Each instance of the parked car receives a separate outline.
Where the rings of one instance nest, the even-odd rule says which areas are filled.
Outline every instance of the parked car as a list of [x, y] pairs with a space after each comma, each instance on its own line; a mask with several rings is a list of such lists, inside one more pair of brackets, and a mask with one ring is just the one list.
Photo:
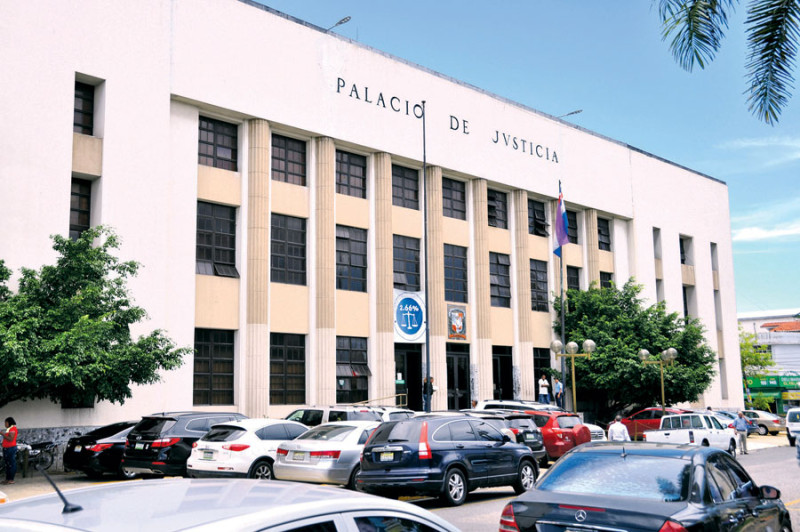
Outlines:
[[367, 406], [353, 405], [337, 405], [333, 406], [319, 407], [314, 406], [301, 408], [294, 411], [284, 419], [299, 422], [309, 427], [313, 427], [325, 423], [340, 421], [383, 421], [382, 413], [375, 408]]
[[378, 421], [343, 421], [323, 424], [309, 430], [294, 440], [281, 444], [276, 451], [277, 459], [274, 465], [274, 472], [277, 479], [343, 485], [350, 489], [355, 489], [357, 476], [360, 470], [360, 459], [362, 450], [370, 434], [381, 423]]
[[787, 411], [786, 420], [787, 436], [790, 446], [795, 446], [797, 438], [800, 436], [800, 408], [792, 408]]
[[711, 530], [791, 530], [790, 515], [780, 499], [780, 490], [769, 486], [758, 487], [739, 463], [722, 450], [706, 447], [624, 442], [594, 442], [575, 448], [562, 457], [536, 484], [534, 488], [511, 501], [503, 510], [500, 520], [500, 531], [567, 530], [648, 530], [669, 532]]
[[737, 444], [737, 433], [733, 428], [729, 428], [718, 421], [717, 417], [712, 415], [708, 412], [697, 412], [693, 413], [665, 415], [661, 419], [660, 430], [648, 431], [643, 434], [645, 441], [650, 442], [709, 446], [726, 450], [731, 456], [735, 456]]
[[768, 435], [766, 434], [776, 435], [784, 430], [786, 426], [785, 420], [780, 416], [765, 411], [757, 410], [743, 410], [744, 415], [758, 426], [758, 431], [760, 435]]
[[378, 407], [372, 407], [381, 415], [382, 421], [390, 421], [409, 418], [415, 416], [416, 412], [407, 408], [386, 406], [382, 406]]
[[507, 424], [514, 435], [517, 442], [527, 446], [531, 451], [541, 467], [547, 466], [547, 457], [542, 432], [537, 426], [531, 414], [509, 411], [498, 411], [506, 421]]
[[128, 434], [123, 459], [124, 468], [136, 474], [152, 474], [176, 476], [184, 476], [186, 472], [186, 463], [192, 449], [192, 444], [205, 434], [213, 425], [230, 421], [245, 419], [244, 415], [239, 413], [179, 412], [167, 412], [143, 417]]
[[431, 512], [409, 503], [345, 491], [338, 488], [277, 481], [266, 483], [245, 479], [181, 479], [175, 478], [100, 485], [64, 492], [68, 502], [81, 507], [79, 511], [63, 512], [64, 504], [56, 493], [0, 505], [0, 530], [91, 530], [96, 532], [183, 531], [288, 531], [349, 532], [359, 530], [449, 532], [458, 532], [457, 528]]
[[535, 401], [525, 400], [484, 400], [477, 403], [474, 408], [476, 410], [494, 409], [505, 410], [524, 411], [529, 410], [548, 410], [565, 411], [556, 405], [541, 403]]
[[278, 446], [287, 441], [293, 440], [308, 430], [307, 426], [292, 421], [261, 418], [227, 422], [213, 426], [210, 431], [193, 444], [191, 453], [187, 461], [187, 476], [198, 478], [243, 478], [274, 479], [273, 468]]
[[99, 478], [105, 473], [110, 473], [118, 476], [123, 479], [135, 478], [135, 474], [122, 466], [121, 462], [128, 433], [138, 422], [133, 420], [114, 423], [95, 429], [85, 434], [70, 438], [63, 455], [63, 464], [66, 469], [84, 472], [89, 478]]
[[[738, 418], [738, 414], [734, 412], [717, 410], [710, 411], [719, 419], [721, 423], [725, 424], [728, 428], [733, 428], [733, 421]], [[745, 417], [748, 424], [747, 436], [748, 436], [754, 433], [758, 433], [759, 427], [750, 419]]]
[[642, 434], [649, 430], [655, 430], [659, 428], [662, 415], [667, 414], [677, 414], [691, 412], [690, 410], [674, 408], [669, 408], [663, 409], [660, 407], [649, 407], [638, 411], [633, 414], [623, 418], [621, 421], [626, 427], [632, 440], [638, 440], [642, 439]]
[[411, 419], [382, 423], [364, 447], [357, 483], [359, 489], [372, 493], [392, 496], [417, 494], [438, 496], [451, 505], [460, 505], [465, 501], [468, 493], [476, 488], [511, 484], [517, 493], [530, 489], [539, 473], [533, 454], [526, 446], [513, 442], [485, 420], [466, 415], [427, 415]]

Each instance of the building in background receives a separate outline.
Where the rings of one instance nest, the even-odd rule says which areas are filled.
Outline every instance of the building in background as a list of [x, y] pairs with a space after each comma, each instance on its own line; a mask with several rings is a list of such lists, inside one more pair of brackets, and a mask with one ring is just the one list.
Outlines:
[[[743, 403], [738, 345], [727, 186], [723, 182], [251, 2], [235, 0], [145, 0], [125, 4], [90, 0], [78, 3], [8, 2], [0, 19], [0, 65], [5, 77], [0, 108], [8, 134], [0, 136], [0, 206], [4, 215], [0, 254], [14, 271], [53, 261], [50, 234], [76, 234], [97, 223], [112, 226], [122, 238], [121, 256], [144, 265], [129, 287], [151, 318], [139, 329], [163, 328], [180, 345], [195, 346], [196, 354], [154, 386], [139, 387], [123, 407], [102, 403], [91, 408], [67, 409], [44, 400], [8, 406], [30, 426], [92, 425], [169, 409], [237, 410], [251, 416], [282, 416], [300, 405], [369, 400], [392, 402], [395, 394], [407, 395], [409, 407], [420, 408], [425, 363], [425, 326], [429, 329], [430, 370], [438, 387], [431, 408], [466, 408], [474, 398], [535, 398], [534, 375], [555, 362], [550, 351], [553, 295], [560, 291], [560, 267], [567, 287], [581, 288], [636, 278], [648, 303], [666, 301], [668, 309], [702, 319], [710, 347], [718, 354], [717, 377], [699, 403], [736, 407]], [[553, 218], [560, 180], [571, 226], [562, 264], [554, 256]], [[427, 129], [427, 173], [423, 174], [423, 104]], [[420, 302], [428, 285], [428, 315]]]

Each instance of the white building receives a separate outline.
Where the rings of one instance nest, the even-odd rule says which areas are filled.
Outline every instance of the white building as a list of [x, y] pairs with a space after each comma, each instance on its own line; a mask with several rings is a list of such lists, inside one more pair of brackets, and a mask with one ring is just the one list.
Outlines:
[[[126, 405], [97, 404], [94, 408], [64, 409], [47, 401], [16, 403], [6, 409], [35, 427], [100, 424], [155, 411], [197, 408], [241, 411], [251, 416], [282, 416], [299, 405], [408, 394], [411, 406], [419, 406], [425, 352], [419, 339], [398, 343], [394, 330], [394, 288], [413, 291], [424, 285], [419, 258], [427, 246], [431, 372], [440, 391], [433, 396], [433, 409], [467, 406], [470, 399], [534, 396], [534, 369], [551, 363], [552, 294], [560, 289], [551, 228], [560, 180], [574, 230], [564, 251], [567, 281], [572, 287], [636, 277], [650, 303], [665, 299], [670, 309], [699, 317], [709, 331], [707, 341], [719, 356], [718, 375], [700, 403], [735, 407], [742, 404], [727, 186], [720, 181], [245, 0], [49, 1], [4, 2], [0, 12], [0, 116], [5, 127], [0, 143], [0, 208], [4, 214], [0, 254], [14, 271], [53, 261], [50, 235], [101, 223], [114, 227], [122, 239], [121, 256], [144, 264], [130, 289], [151, 317], [140, 329], [164, 328], [179, 346], [197, 346], [198, 355], [156, 385], [137, 389]], [[422, 178], [422, 102], [426, 102], [427, 179]], [[449, 311], [465, 325], [465, 329], [448, 330]], [[88, 200], [89, 208], [71, 209], [71, 198]], [[424, 239], [423, 211], [428, 213], [428, 233]]]
[[769, 350], [776, 365], [769, 373], [800, 375], [800, 307], [792, 309], [786, 309], [740, 313], [738, 319], [739, 324], [744, 331], [751, 334], [756, 334], [757, 343]]

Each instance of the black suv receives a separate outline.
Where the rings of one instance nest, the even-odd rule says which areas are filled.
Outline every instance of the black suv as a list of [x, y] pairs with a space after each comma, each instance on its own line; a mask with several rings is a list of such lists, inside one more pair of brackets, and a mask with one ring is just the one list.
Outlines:
[[124, 468], [131, 472], [141, 474], [154, 474], [172, 476], [185, 476], [187, 459], [191, 453], [193, 443], [199, 439], [215, 424], [244, 419], [248, 416], [239, 413], [197, 412], [167, 412], [143, 417], [128, 434], [123, 460]]
[[365, 445], [361, 459], [361, 471], [357, 478], [357, 488], [366, 492], [393, 496], [415, 494], [440, 496], [449, 505], [460, 505], [465, 501], [468, 492], [480, 487], [511, 485], [518, 494], [531, 489], [538, 475], [538, 467], [529, 447], [513, 442], [486, 420], [467, 415], [432, 415], [382, 423], [374, 432]]

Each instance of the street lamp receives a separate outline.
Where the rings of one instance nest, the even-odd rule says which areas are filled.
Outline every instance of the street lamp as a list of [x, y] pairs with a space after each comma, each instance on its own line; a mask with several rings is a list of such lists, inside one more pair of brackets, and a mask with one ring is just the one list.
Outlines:
[[[550, 348], [556, 355], [556, 357], [569, 357], [572, 363], [571, 367], [572, 387], [573, 411], [577, 413], [576, 391], [575, 378], [575, 357], [591, 357], [591, 353], [595, 351], [596, 345], [594, 341], [590, 339], [586, 339], [582, 344], [584, 353], [578, 353], [579, 348], [577, 343], [573, 341], [568, 342], [565, 347], [560, 340], [555, 340], [551, 343]], [[563, 353], [564, 349], [567, 353]]]
[[329, 31], [336, 27], [344, 24], [350, 21], [351, 17], [350, 16], [346, 16], [337, 22], [337, 23], [330, 27], [325, 30]]
[[582, 112], [583, 111], [582, 109], [578, 109], [562, 115], [555, 117], [559, 119], [560, 119], [565, 117], [578, 114]]
[[650, 360], [651, 354], [647, 349], [642, 349], [638, 352], [638, 356], [644, 365], [651, 364], [659, 364], [660, 368], [661, 387], [662, 405], [662, 416], [665, 415], [665, 400], [664, 377], [664, 367], [665, 365], [669, 366], [676, 360], [678, 353], [676, 349], [671, 347], [661, 352], [660, 359]]

